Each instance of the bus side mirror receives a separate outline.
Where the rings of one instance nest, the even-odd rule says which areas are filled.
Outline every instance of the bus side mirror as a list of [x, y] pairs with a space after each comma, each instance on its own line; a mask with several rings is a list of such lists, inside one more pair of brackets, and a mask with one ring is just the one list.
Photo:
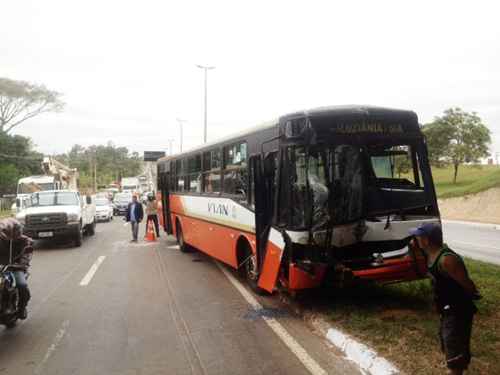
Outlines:
[[92, 201], [91, 196], [87, 195], [86, 198], [86, 204], [88, 205], [92, 204]]
[[16, 207], [19, 208], [21, 207], [21, 201], [18, 197], [16, 200]]

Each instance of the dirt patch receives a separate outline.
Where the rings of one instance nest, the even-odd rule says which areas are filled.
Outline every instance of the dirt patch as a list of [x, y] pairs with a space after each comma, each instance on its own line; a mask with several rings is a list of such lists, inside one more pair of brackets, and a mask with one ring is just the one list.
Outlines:
[[456, 198], [440, 199], [438, 202], [441, 214], [444, 219], [455, 220], [475, 221], [479, 222], [500, 224], [500, 188], [493, 188], [480, 193]]

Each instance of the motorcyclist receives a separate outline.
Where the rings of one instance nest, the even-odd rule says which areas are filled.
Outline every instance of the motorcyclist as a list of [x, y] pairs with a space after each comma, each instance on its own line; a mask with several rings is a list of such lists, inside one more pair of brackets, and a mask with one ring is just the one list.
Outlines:
[[[30, 293], [27, 282], [28, 271], [33, 253], [33, 243], [32, 239], [22, 234], [22, 226], [18, 221], [12, 218], [0, 220], [0, 264], [11, 264], [15, 265], [11, 270], [14, 275], [19, 293], [19, 319], [27, 319], [27, 305], [30, 298]], [[11, 245], [12, 247], [12, 259], [10, 259]]]

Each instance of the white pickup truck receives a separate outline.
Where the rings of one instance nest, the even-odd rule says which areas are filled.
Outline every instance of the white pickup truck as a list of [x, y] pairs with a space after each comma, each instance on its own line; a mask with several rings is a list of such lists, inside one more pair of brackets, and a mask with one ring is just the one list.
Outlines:
[[16, 217], [24, 226], [23, 230], [26, 235], [33, 238], [57, 239], [62, 238], [73, 240], [76, 246], [81, 246], [84, 234], [91, 235], [95, 235], [96, 217], [96, 207], [93, 197], [89, 196], [81, 196], [79, 192], [68, 190], [52, 190], [33, 193], [26, 201], [26, 208], [19, 212]]

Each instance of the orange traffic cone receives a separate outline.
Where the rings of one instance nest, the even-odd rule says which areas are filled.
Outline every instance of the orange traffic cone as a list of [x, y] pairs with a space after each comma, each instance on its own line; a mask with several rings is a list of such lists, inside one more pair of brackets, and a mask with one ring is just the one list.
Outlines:
[[147, 224], [147, 228], [146, 232], [145, 241], [149, 241], [151, 242], [156, 241], [156, 237], [154, 231], [153, 224], [151, 220], [148, 220]]

